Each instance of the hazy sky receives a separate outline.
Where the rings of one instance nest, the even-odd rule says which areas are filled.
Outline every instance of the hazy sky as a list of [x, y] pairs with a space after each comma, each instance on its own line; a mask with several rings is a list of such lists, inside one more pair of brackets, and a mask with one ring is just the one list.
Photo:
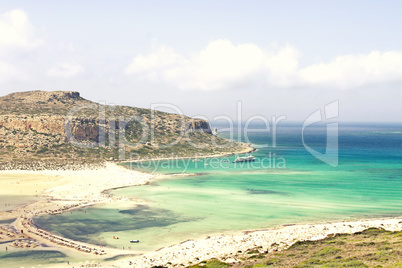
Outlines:
[[96, 101], [149, 108], [152, 103], [173, 103], [189, 115], [204, 115], [211, 119], [218, 115], [235, 116], [237, 101], [242, 101], [243, 119], [256, 114], [268, 117], [286, 115], [290, 121], [303, 120], [316, 110], [335, 100], [339, 100], [340, 121], [402, 121], [402, 1], [168, 1], [88, 1], [21, 1], [0, 1], [0, 95], [16, 91], [35, 90], [78, 90], [83, 97]]

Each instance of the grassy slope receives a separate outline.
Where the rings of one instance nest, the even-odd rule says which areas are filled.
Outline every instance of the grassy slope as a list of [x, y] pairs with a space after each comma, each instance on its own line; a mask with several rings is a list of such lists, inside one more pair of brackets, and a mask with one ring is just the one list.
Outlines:
[[392, 232], [379, 229], [372, 228], [355, 234], [343, 234], [337, 235], [318, 241], [312, 241], [298, 242], [285, 251], [264, 253], [264, 249], [260, 248], [251, 249], [244, 253], [238, 253], [244, 261], [234, 265], [230, 265], [216, 260], [212, 260], [191, 266], [191, 268], [204, 267], [218, 268], [223, 267], [261, 268], [264, 267], [293, 267], [297, 268], [322, 267], [402, 267], [402, 232]]

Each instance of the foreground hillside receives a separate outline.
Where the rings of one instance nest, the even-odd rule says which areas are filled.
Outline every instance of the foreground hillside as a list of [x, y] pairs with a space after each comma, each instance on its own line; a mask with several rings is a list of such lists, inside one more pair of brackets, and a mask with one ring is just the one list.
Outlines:
[[192, 268], [202, 267], [211, 268], [235, 267], [250, 268], [277, 267], [311, 268], [316, 267], [375, 267], [379, 268], [384, 267], [402, 267], [402, 232], [392, 232], [381, 229], [371, 228], [362, 232], [358, 232], [354, 234], [336, 234], [319, 241], [312, 241], [298, 242], [286, 250], [279, 252], [268, 252], [261, 248], [254, 248], [244, 252], [237, 253], [242, 256], [243, 262], [236, 264], [230, 264], [213, 259], [188, 267]]
[[101, 163], [107, 160], [130, 160], [130, 158], [183, 157], [230, 153], [247, 150], [247, 145], [229, 142], [213, 135], [208, 122], [204, 120], [196, 119], [181, 115], [125, 106], [110, 106], [97, 103], [82, 98], [78, 92], [62, 91], [49, 92], [39, 91], [30, 91], [10, 94], [0, 98], [0, 154], [1, 168], [47, 168], [53, 166], [70, 167], [78, 163]]

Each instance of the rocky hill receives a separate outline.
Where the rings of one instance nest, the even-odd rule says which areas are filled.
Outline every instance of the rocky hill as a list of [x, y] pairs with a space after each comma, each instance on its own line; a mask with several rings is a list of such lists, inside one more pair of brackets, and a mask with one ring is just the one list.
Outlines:
[[181, 115], [125, 106], [109, 106], [93, 102], [82, 98], [78, 92], [64, 91], [46, 92], [42, 91], [25, 92], [13, 93], [0, 98], [0, 169], [21, 167], [34, 168], [31, 166], [47, 168], [51, 166], [65, 166], [86, 163], [93, 164], [111, 160], [115, 161], [130, 160], [130, 158], [183, 157], [235, 152], [247, 148], [244, 144], [232, 143], [212, 135], [208, 121], [196, 119]]

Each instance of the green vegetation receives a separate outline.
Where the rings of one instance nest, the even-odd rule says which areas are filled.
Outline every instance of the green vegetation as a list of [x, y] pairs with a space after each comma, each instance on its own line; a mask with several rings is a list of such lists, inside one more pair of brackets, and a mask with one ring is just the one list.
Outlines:
[[205, 261], [201, 262], [200, 264], [189, 266], [189, 268], [197, 268], [201, 267], [208, 268], [223, 268], [230, 267], [230, 265], [228, 264], [215, 259], [211, 259], [213, 260]]
[[326, 247], [322, 249], [319, 252], [315, 253], [315, 256], [318, 257], [323, 257], [332, 256], [336, 254], [341, 251], [340, 249], [333, 247]]

